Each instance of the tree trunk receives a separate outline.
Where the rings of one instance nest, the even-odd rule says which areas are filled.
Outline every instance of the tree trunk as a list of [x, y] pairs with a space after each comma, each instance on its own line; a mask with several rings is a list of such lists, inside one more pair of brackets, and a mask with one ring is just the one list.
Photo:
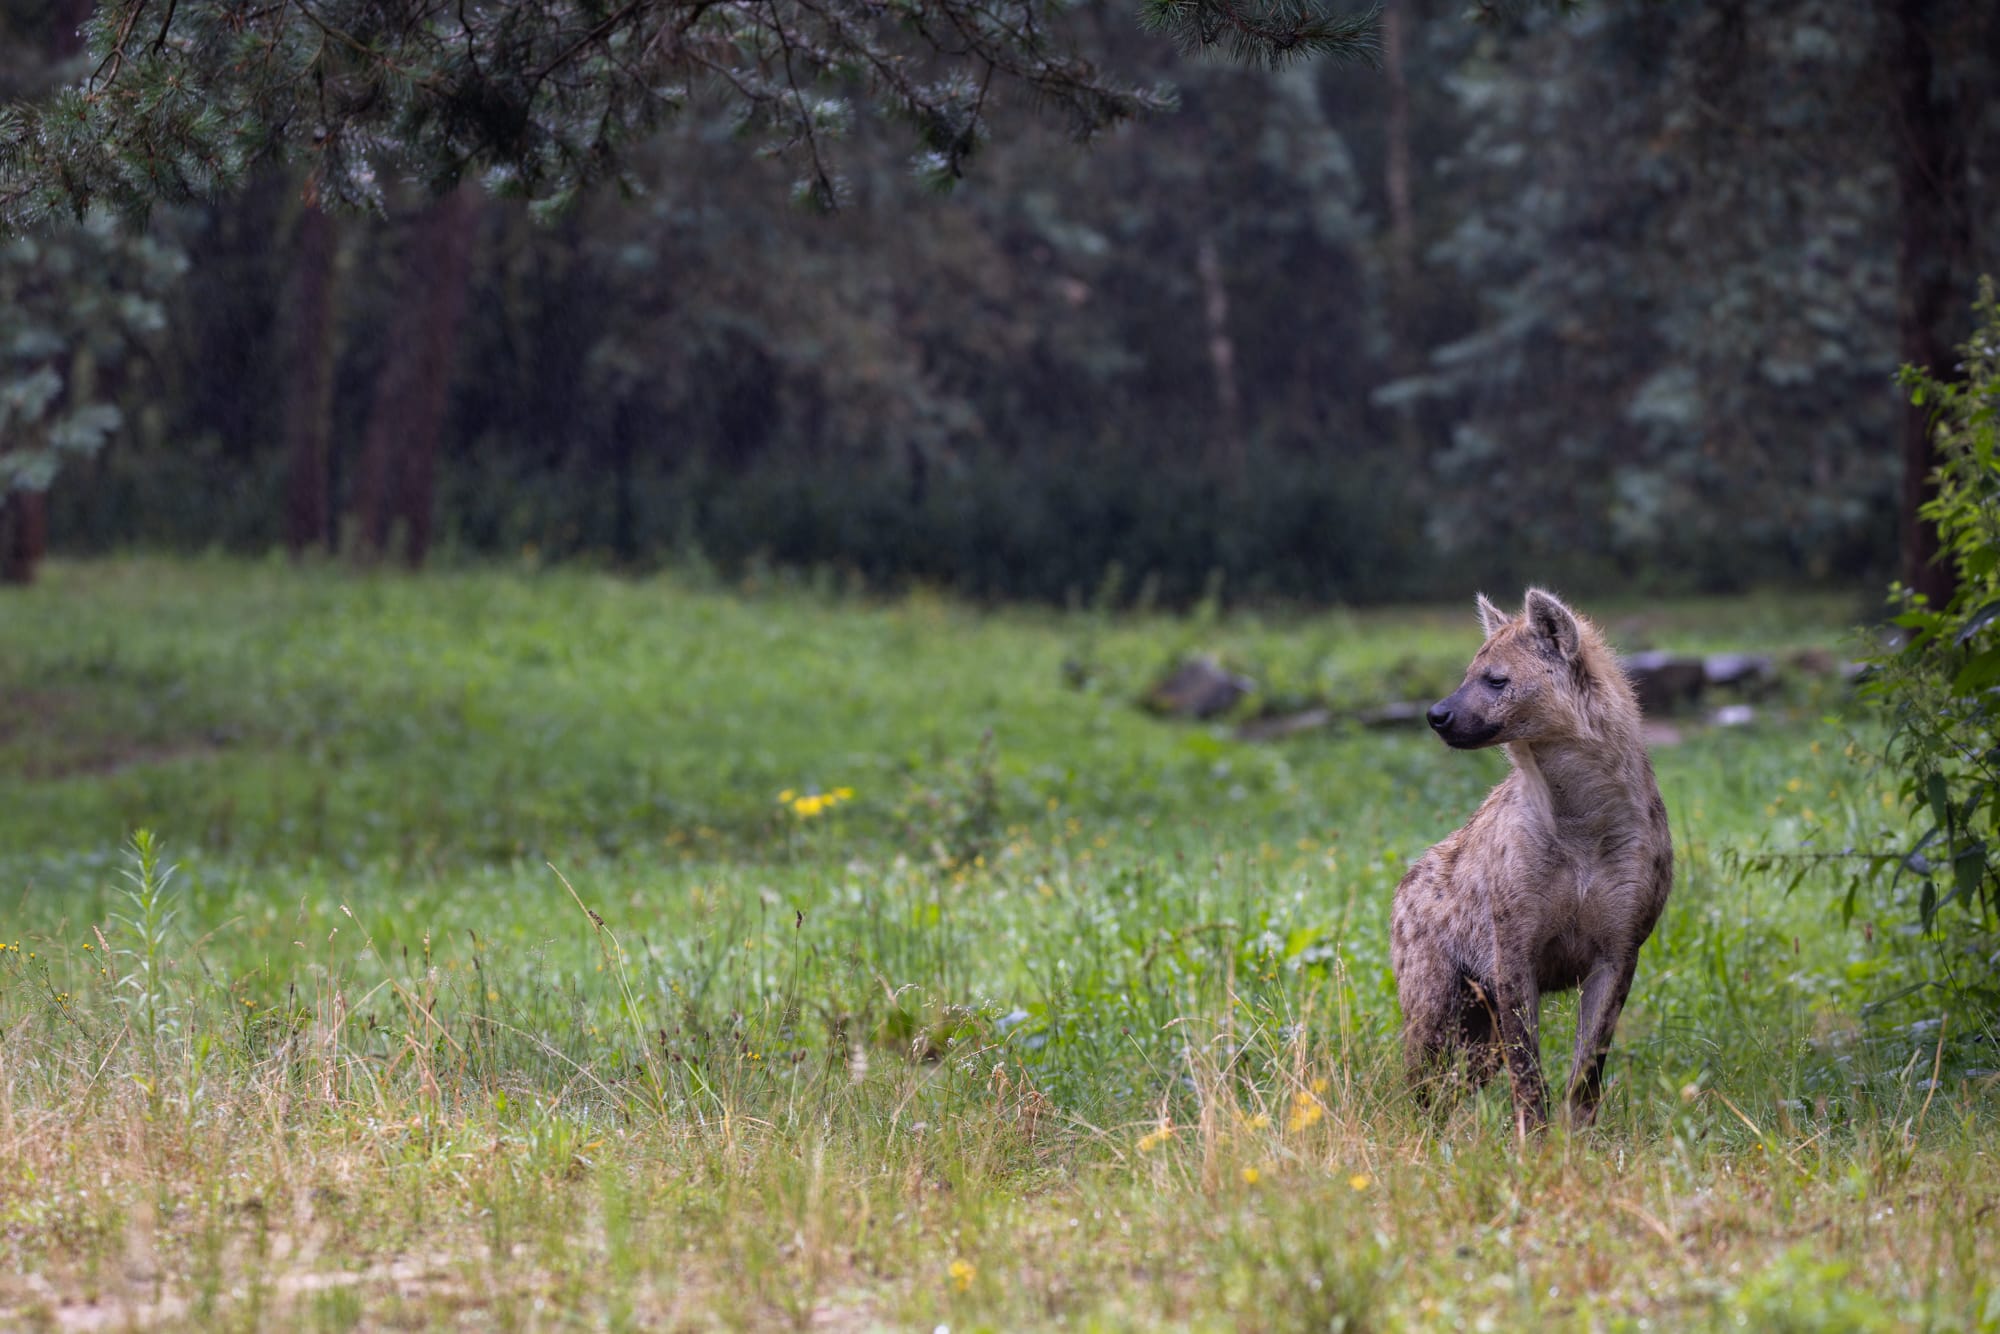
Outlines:
[[1216, 391], [1217, 417], [1210, 453], [1210, 474], [1217, 480], [1233, 484], [1241, 480], [1244, 467], [1245, 447], [1234, 341], [1228, 329], [1229, 305], [1217, 247], [1212, 236], [1204, 234], [1197, 249], [1197, 271], [1203, 294], [1203, 308], [1208, 337], [1208, 351]]
[[314, 203], [307, 203], [299, 219], [290, 303], [289, 390], [285, 439], [289, 460], [286, 530], [287, 547], [295, 557], [314, 547], [329, 547], [332, 515], [330, 485], [330, 418], [333, 360], [333, 287], [335, 249], [332, 220]]
[[[1963, 269], [1970, 252], [1970, 220], [1966, 208], [1966, 165], [1962, 146], [1953, 133], [1951, 107], [1943, 100], [1934, 78], [1934, 38], [1939, 28], [1937, 0], [1887, 0], [1897, 135], [1896, 171], [1901, 225], [1898, 250], [1899, 358], [1944, 377], [1959, 339], [1953, 333], [1971, 299]], [[1935, 494], [1935, 459], [1927, 410], [1906, 404], [1901, 421], [1901, 562], [1903, 583], [1940, 606], [1950, 599], [1956, 573], [1940, 561], [1936, 528], [1919, 517], [1918, 508]]]
[[15, 490], [0, 500], [0, 584], [25, 585], [33, 581], [38, 565], [46, 553], [47, 537], [46, 496], [41, 490]]
[[[1419, 285], [1417, 279], [1417, 245], [1412, 182], [1414, 177], [1406, 48], [1411, 0], [1384, 0], [1381, 12], [1382, 67], [1386, 88], [1384, 127], [1384, 192], [1389, 222], [1387, 268], [1387, 326], [1390, 340], [1389, 368], [1399, 380], [1420, 373], [1425, 355], [1420, 343]], [[1412, 461], [1426, 457], [1423, 425], [1414, 400], [1393, 409], [1394, 432], [1401, 454]]]
[[636, 562], [639, 552], [636, 497], [634, 493], [637, 449], [637, 414], [633, 408], [630, 389], [620, 394], [612, 415], [613, 436], [610, 447], [613, 482], [612, 545], [617, 561], [628, 566]]
[[1407, 296], [1412, 287], [1415, 246], [1408, 86], [1404, 55], [1405, 40], [1404, 9], [1407, 0], [1385, 0], [1381, 12], [1382, 66], [1386, 87], [1384, 182], [1390, 230], [1390, 265], [1399, 301]]
[[472, 244], [478, 218], [478, 198], [468, 187], [435, 202], [418, 220], [407, 245], [403, 267], [409, 296], [395, 317], [370, 416], [356, 481], [357, 537], [364, 560], [386, 555], [397, 520], [403, 525], [403, 558], [414, 568], [425, 561], [432, 536], [436, 455], [449, 403], [452, 355], [465, 303]]

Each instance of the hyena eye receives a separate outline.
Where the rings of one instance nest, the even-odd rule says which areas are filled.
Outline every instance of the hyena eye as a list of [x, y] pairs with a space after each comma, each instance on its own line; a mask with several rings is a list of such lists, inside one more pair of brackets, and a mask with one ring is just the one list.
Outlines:
[[1484, 676], [1485, 684], [1495, 690], [1505, 689], [1509, 682], [1509, 678], [1503, 675], [1489, 673]]

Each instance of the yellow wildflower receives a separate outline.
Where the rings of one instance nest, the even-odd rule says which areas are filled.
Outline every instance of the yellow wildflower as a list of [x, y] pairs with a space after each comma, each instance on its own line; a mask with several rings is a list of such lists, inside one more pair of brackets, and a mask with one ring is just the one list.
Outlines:
[[1249, 1117], [1245, 1124], [1249, 1130], [1262, 1130], [1268, 1128], [1271, 1123], [1271, 1117], [1266, 1113], [1261, 1112]]
[[1310, 1093], [1299, 1091], [1293, 1095], [1292, 1107], [1287, 1119], [1287, 1130], [1291, 1133], [1296, 1133], [1318, 1123], [1324, 1117], [1325, 1107]]
[[1171, 1124], [1164, 1123], [1138, 1140], [1136, 1147], [1141, 1154], [1148, 1153], [1164, 1144], [1173, 1137], [1174, 1131]]
[[962, 1258], [954, 1258], [949, 1265], [947, 1273], [956, 1291], [963, 1293], [969, 1289], [977, 1273], [976, 1266]]
[[788, 806], [798, 818], [812, 818], [842, 802], [853, 798], [854, 790], [850, 787], [839, 787], [827, 792], [800, 794], [788, 789], [781, 793], [779, 799], [780, 804]]
[[1255, 1166], [1245, 1166], [1241, 1172], [1241, 1178], [1246, 1185], [1254, 1185], [1258, 1183], [1261, 1174]]
[[1372, 1179], [1367, 1173], [1357, 1173], [1349, 1177], [1348, 1183], [1352, 1191], [1359, 1193], [1366, 1190], [1372, 1183]]

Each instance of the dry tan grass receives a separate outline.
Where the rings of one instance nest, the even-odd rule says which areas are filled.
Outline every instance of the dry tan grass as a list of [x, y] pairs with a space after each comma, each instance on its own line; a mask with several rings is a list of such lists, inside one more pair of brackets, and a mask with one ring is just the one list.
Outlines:
[[[1991, 1327], [1992, 1210], [2000, 1195], [1981, 1089], [1969, 1084], [1903, 1109], [1809, 1129], [1783, 1108], [1762, 1117], [1712, 1091], [1616, 1115], [1602, 1131], [1514, 1143], [1498, 1099], [1466, 1100], [1431, 1118], [1404, 1103], [1386, 1046], [1294, 1043], [1277, 1079], [1246, 1081], [1224, 1061], [1190, 1054], [1181, 1106], [1134, 1126], [1086, 1127], [1065, 1116], [1017, 1063], [969, 1071], [877, 1058], [863, 1074], [842, 1063], [800, 1082], [789, 1107], [740, 1103], [719, 1079], [710, 1116], [658, 1115], [588, 1070], [506, 1109], [433, 1055], [384, 1060], [355, 1050], [337, 990], [288, 1043], [255, 1065], [198, 1059], [199, 1040], [164, 1039], [159, 1085], [148, 1088], [134, 1032], [115, 1032], [87, 1052], [13, 1031], [0, 1046], [0, 1215], [8, 1261], [0, 1286], [0, 1324], [66, 1329], [614, 1324], [659, 1328], [1156, 1327], [1257, 1329], [1445, 1327], [1683, 1327], [1793, 1319], [1798, 1328]], [[1238, 1019], [1196, 1015], [1183, 1025], [1226, 1040], [1190, 1043], [1190, 1053], [1231, 1051]]]

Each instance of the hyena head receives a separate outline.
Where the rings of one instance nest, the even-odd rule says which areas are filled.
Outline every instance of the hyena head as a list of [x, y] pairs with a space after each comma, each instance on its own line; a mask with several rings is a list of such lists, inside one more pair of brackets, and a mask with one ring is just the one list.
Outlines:
[[1508, 617], [1480, 594], [1476, 604], [1487, 638], [1470, 665], [1459, 689], [1427, 710], [1427, 721], [1447, 744], [1458, 749], [1476, 749], [1517, 741], [1532, 742], [1589, 731], [1585, 702], [1580, 696], [1591, 678], [1595, 658], [1604, 651], [1594, 631], [1556, 597], [1540, 589], [1530, 589], [1521, 616]]

